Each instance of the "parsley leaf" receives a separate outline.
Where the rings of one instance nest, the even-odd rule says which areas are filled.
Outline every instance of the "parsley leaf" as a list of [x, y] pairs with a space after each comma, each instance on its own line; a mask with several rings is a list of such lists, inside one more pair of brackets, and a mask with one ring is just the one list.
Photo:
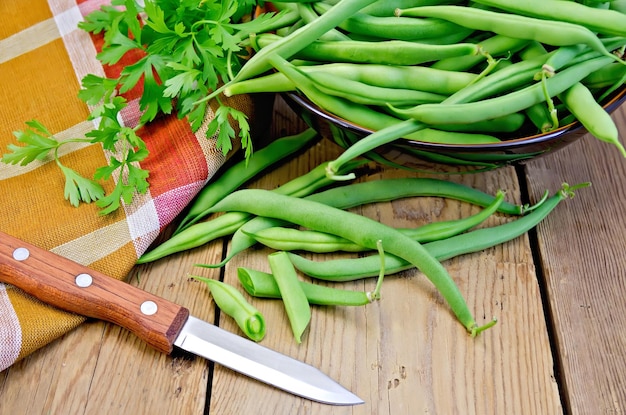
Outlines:
[[10, 143], [7, 147], [11, 152], [3, 155], [2, 162], [9, 164], [19, 164], [24, 166], [35, 160], [44, 160], [52, 150], [58, 149], [59, 143], [42, 124], [35, 120], [31, 120], [26, 123], [30, 128], [23, 131], [17, 131], [13, 133], [18, 142], [25, 144], [24, 146], [18, 146]]
[[93, 180], [85, 178], [74, 170], [59, 163], [57, 163], [65, 177], [65, 184], [64, 195], [66, 199], [68, 199], [73, 206], [77, 207], [81, 201], [88, 203], [102, 198], [105, 192], [102, 186]]

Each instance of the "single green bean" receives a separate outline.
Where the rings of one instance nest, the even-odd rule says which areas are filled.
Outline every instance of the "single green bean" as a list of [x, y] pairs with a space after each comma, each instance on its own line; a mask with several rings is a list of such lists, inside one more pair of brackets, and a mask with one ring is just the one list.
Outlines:
[[521, 60], [526, 60], [544, 55], [548, 52], [544, 45], [536, 41], [531, 41], [521, 50], [520, 50], [518, 54]]
[[551, 131], [558, 127], [553, 124], [553, 120], [545, 103], [538, 103], [531, 106], [524, 111], [528, 117], [533, 123], [541, 133], [543, 133]]
[[[309, 304], [331, 306], [360, 306], [368, 304], [374, 299], [371, 292], [355, 291], [335, 288], [307, 282], [299, 281]], [[255, 297], [282, 299], [278, 285], [274, 277], [271, 273], [266, 273], [261, 271], [240, 267], [237, 271], [240, 282], [243, 287], [248, 294]]]
[[241, 211], [261, 216], [273, 217], [291, 222], [311, 229], [330, 232], [372, 249], [378, 249], [381, 242], [387, 252], [401, 257], [412, 263], [426, 275], [446, 300], [461, 323], [473, 337], [485, 328], [478, 326], [457, 286], [444, 267], [424, 249], [422, 245], [399, 232], [374, 220], [346, 211], [308, 200], [281, 195], [266, 191], [253, 189], [235, 191], [214, 206], [213, 211]]
[[[301, 17], [305, 24], [308, 24], [319, 17], [319, 15], [314, 9], [311, 3], [307, 2], [300, 2], [296, 4], [296, 8]], [[346, 35], [340, 31], [335, 28], [332, 28], [318, 38], [324, 40], [338, 41], [349, 40], [350, 38]]]
[[615, 145], [624, 158], [626, 156], [626, 150], [623, 145], [619, 140], [619, 132], [612, 118], [597, 101], [589, 89], [579, 82], [575, 84], [563, 93], [560, 97], [568, 109], [576, 118], [592, 135], [600, 140]]
[[252, 340], [259, 342], [264, 338], [266, 331], [266, 325], [263, 315], [253, 306], [244, 297], [236, 288], [228, 284], [208, 278], [197, 276], [190, 276], [199, 281], [206, 283], [216, 304], [222, 312], [232, 317], [243, 332]]
[[137, 264], [152, 262], [175, 253], [186, 251], [203, 245], [216, 239], [232, 234], [252, 217], [252, 215], [236, 212], [230, 212], [205, 222], [200, 222], [193, 225], [168, 239], [142, 255], [137, 259]]
[[546, 20], [518, 15], [497, 12], [470, 7], [456, 6], [426, 6], [407, 9], [397, 11], [396, 15], [401, 16], [424, 17], [432, 17], [444, 19], [466, 27], [511, 37], [537, 41], [552, 46], [560, 46], [584, 44], [606, 56], [614, 60], [620, 60], [607, 50], [601, 40], [590, 30], [580, 25], [561, 21]]
[[591, 7], [571, 1], [553, 0], [476, 0], [477, 3], [497, 8], [509, 12], [526, 16], [549, 20], [567, 22], [583, 26], [594, 32], [610, 36], [617, 36], [626, 37], [626, 15], [616, 11]]
[[253, 153], [249, 160], [243, 160], [229, 167], [201, 190], [189, 208], [188, 212], [179, 225], [175, 233], [179, 232], [205, 217], [209, 208], [222, 198], [238, 188], [262, 171], [300, 150], [313, 141], [320, 138], [318, 134], [314, 129], [307, 129], [301, 133], [276, 139], [265, 147]]
[[610, 3], [610, 9], [619, 12], [623, 14], [626, 14], [626, 0], [615, 0]]
[[[357, 12], [347, 18], [338, 27], [349, 33], [353, 33], [366, 35], [381, 39], [389, 40], [394, 39], [399, 40], [418, 41], [425, 38], [435, 38], [449, 34], [462, 29], [459, 25], [438, 19], [419, 19], [405, 18], [393, 16], [388, 17], [384, 16], [375, 16], [361, 12]], [[315, 9], [320, 14], [327, 12], [331, 6], [322, 2], [317, 2], [313, 4]]]
[[[518, 51], [527, 45], [529, 41], [525, 39], [516, 38], [500, 35], [496, 35], [479, 42], [480, 47], [483, 52], [488, 54], [492, 57], [504, 56], [507, 57]], [[458, 57], [445, 58], [433, 63], [432, 67], [436, 69], [456, 71], [466, 71], [483, 62], [485, 57], [481, 54]]]
[[[369, 203], [386, 202], [411, 197], [437, 197], [456, 200], [482, 207], [490, 207], [499, 197], [465, 185], [451, 181], [433, 178], [411, 178], [390, 178], [356, 183], [332, 188], [307, 196], [306, 199], [338, 208], [347, 209]], [[509, 215], [523, 215], [539, 206], [520, 205], [504, 201], [497, 205], [497, 211]]]
[[422, 103], [433, 103], [442, 102], [447, 96], [435, 93], [409, 89], [391, 88], [374, 86], [361, 82], [337, 77], [331, 74], [313, 71], [307, 73], [318, 89], [323, 93], [344, 98], [353, 102], [366, 105], [383, 106], [390, 104], [399, 106], [410, 105], [416, 105]]
[[[344, 41], [323, 41], [319, 40], [311, 43], [293, 55], [294, 58], [328, 63], [330, 62], [383, 64], [388, 65], [416, 65], [439, 60], [445, 58], [476, 54], [479, 50], [476, 44], [468, 43], [460, 43], [445, 45], [433, 45], [425, 43], [397, 40], [385, 40], [377, 42], [352, 40]], [[256, 36], [252, 39], [256, 47], [262, 51], [283, 39], [276, 35], [265, 33]]]
[[477, 123], [465, 124], [452, 124], [438, 125], [437, 128], [443, 130], [462, 132], [487, 133], [510, 133], [519, 130], [524, 124], [526, 117], [523, 113], [513, 113], [505, 116], [486, 120]]
[[[422, 6], [429, 6], [443, 4], [451, 4], [462, 3], [464, 0], [387, 0], [383, 1], [378, 1], [370, 5], [363, 8], [361, 12], [376, 16], [394, 16], [395, 9]], [[339, 0], [326, 0], [329, 3], [334, 4]]]
[[311, 312], [309, 303], [297, 275], [296, 271], [289, 258], [285, 252], [280, 251], [268, 255], [268, 261], [273, 275], [277, 284], [284, 304], [285, 310], [289, 319], [293, 333], [297, 343], [301, 343], [303, 334], [310, 322], [311, 318]]
[[[438, 143], [457, 145], [468, 145], [494, 143], [502, 142], [499, 138], [491, 135], [480, 133], [473, 133], [461, 131], [453, 131], [454, 127], [449, 125], [447, 130], [431, 128], [425, 128], [408, 135], [406, 138], [423, 142]], [[462, 126], [457, 130], [463, 130]]]
[[[430, 242], [423, 245], [427, 251], [441, 262], [458, 256], [483, 250], [514, 239], [524, 234], [533, 228], [552, 212], [561, 201], [573, 195], [573, 190], [589, 185], [585, 183], [570, 187], [564, 184], [562, 189], [539, 205], [535, 210], [520, 218], [502, 225], [486, 228], [482, 228], [446, 239]], [[380, 259], [375, 255], [365, 257], [322, 261], [313, 261], [293, 253], [289, 253], [292, 262], [296, 268], [308, 276], [329, 281], [349, 281], [376, 276], [380, 273]], [[413, 268], [409, 262], [394, 255], [385, 254], [385, 267], [387, 274], [392, 274]]]
[[608, 65], [593, 73], [584, 78], [581, 82], [590, 89], [599, 89], [613, 86], [616, 82], [621, 81], [623, 82], [623, 79], [626, 74], [626, 67], [617, 63]]

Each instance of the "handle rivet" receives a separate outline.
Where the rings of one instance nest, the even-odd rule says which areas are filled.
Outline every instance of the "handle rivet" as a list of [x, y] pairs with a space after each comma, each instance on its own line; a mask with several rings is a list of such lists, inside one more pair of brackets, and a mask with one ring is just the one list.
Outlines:
[[145, 315], [153, 315], [157, 312], [158, 308], [157, 304], [155, 302], [151, 301], [145, 301], [145, 302], [141, 304], [140, 308], [141, 312]]
[[23, 247], [19, 248], [15, 249], [13, 253], [13, 258], [18, 261], [23, 261], [29, 258], [30, 253], [28, 249]]
[[75, 279], [75, 282], [78, 287], [84, 288], [88, 287], [93, 283], [93, 279], [91, 275], [84, 273], [80, 273], [82, 274], [77, 275]]

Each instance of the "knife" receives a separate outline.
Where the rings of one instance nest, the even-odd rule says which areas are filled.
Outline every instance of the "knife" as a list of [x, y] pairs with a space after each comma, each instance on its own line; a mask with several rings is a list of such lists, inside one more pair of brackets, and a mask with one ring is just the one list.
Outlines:
[[362, 400], [316, 368], [189, 315], [186, 308], [88, 268], [75, 262], [0, 232], [0, 281], [11, 284], [50, 305], [88, 317], [104, 320], [126, 328], [157, 350], [169, 354], [177, 347], [213, 361], [231, 369], [296, 395], [321, 403], [337, 405], [350, 405], [363, 404]]

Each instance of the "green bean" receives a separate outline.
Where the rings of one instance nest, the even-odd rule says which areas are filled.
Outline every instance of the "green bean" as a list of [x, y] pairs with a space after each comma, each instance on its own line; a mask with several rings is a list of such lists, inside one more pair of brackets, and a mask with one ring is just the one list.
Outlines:
[[[138, 264], [151, 262], [172, 254], [199, 247], [213, 240], [232, 234], [253, 217], [250, 215], [232, 212], [219, 216], [207, 221], [197, 223], [180, 232], [144, 254], [137, 260]], [[277, 188], [273, 192], [287, 194], [299, 197], [310, 194], [321, 188], [332, 184], [333, 180], [328, 178], [325, 173], [327, 163], [323, 163], [304, 175], [290, 181]], [[345, 166], [347, 172], [364, 163], [363, 161], [356, 161]]]
[[477, 3], [497, 8], [509, 12], [521, 15], [556, 21], [561, 21], [581, 25], [595, 32], [606, 35], [626, 37], [626, 15], [616, 11], [589, 7], [572, 1], [540, 0], [526, 0], [522, 1], [514, 0], [476, 0]]
[[[365, 83], [369, 85], [388, 88], [410, 89], [447, 95], [454, 93], [469, 85], [476, 79], [476, 75], [468, 72], [459, 72], [440, 70], [425, 66], [399, 66], [372, 64], [365, 65], [349, 63], [333, 63], [329, 64], [307, 65], [298, 65], [298, 69], [305, 73], [320, 72], [337, 77], [339, 79], [346, 79]], [[296, 90], [296, 85], [282, 73], [274, 73], [237, 83], [224, 90], [224, 94], [228, 96], [240, 94], [264, 92], [283, 92]]]
[[[446, 35], [461, 29], [459, 25], [438, 19], [425, 19], [399, 18], [394, 16], [386, 17], [375, 16], [361, 12], [357, 12], [347, 18], [347, 19], [340, 23], [338, 27], [349, 33], [361, 34], [387, 40], [391, 39], [412, 41], [427, 38], [435, 38]], [[330, 6], [321, 2], [315, 2], [314, 7], [318, 13], [322, 14], [328, 11]]]
[[293, 333], [297, 343], [301, 343], [302, 339], [302, 335], [310, 323], [311, 317], [311, 310], [306, 296], [298, 278], [296, 271], [285, 252], [280, 251], [268, 255], [268, 261], [281, 295], [287, 315], [289, 319]]
[[166, 240], [159, 245], [145, 253], [137, 260], [137, 264], [141, 264], [155, 261], [169, 255], [201, 246], [211, 241], [231, 234], [252, 217], [252, 215], [236, 212], [232, 212], [217, 217], [209, 221], [197, 223]]
[[[452, 119], [456, 123], [463, 123], [474, 122], [497, 117], [521, 111], [535, 104], [545, 100], [544, 87], [542, 83], [537, 83], [505, 95], [472, 103], [454, 104], [447, 104], [444, 112], [439, 104], [424, 104], [408, 109], [396, 109], [395, 111], [404, 116], [409, 116], [422, 123], [433, 125], [444, 123], [449, 123]], [[550, 96], [556, 96], [578, 82], [586, 76], [611, 62], [611, 58], [601, 57], [577, 64], [557, 73], [546, 80], [545, 86]]]
[[[352, 40], [342, 41], [323, 41], [313, 41], [293, 55], [294, 58], [328, 63], [332, 62], [353, 63], [367, 63], [391, 65], [416, 65], [431, 62], [450, 57], [456, 57], [475, 54], [478, 50], [477, 45], [470, 43], [458, 43], [446, 45], [433, 45], [425, 43], [397, 40], [384, 40], [377, 42]], [[265, 33], [257, 35], [253, 39], [254, 44], [261, 52], [283, 39], [276, 35]]]
[[524, 111], [528, 117], [533, 123], [541, 133], [543, 133], [551, 131], [558, 127], [558, 125], [553, 125], [553, 120], [551, 116], [545, 103], [538, 103], [531, 106]]
[[[318, 253], [324, 253], [340, 251], [351, 252], [362, 252], [369, 249], [336, 235], [312, 230], [300, 230], [291, 228], [279, 227], [264, 228], [253, 231], [245, 230], [243, 226], [241, 231], [260, 243], [275, 250], [292, 251], [300, 250]], [[498, 209], [504, 198], [504, 192], [499, 192], [493, 203], [479, 213], [466, 218], [448, 221], [434, 222], [415, 228], [400, 228], [398, 231], [421, 243], [448, 238], [466, 231], [478, 225], [487, 219]]]
[[[587, 186], [588, 182], [574, 186], [564, 184], [562, 189], [549, 198], [530, 213], [520, 218], [502, 225], [472, 231], [446, 239], [430, 242], [423, 245], [426, 250], [438, 260], [443, 261], [462, 255], [481, 251], [514, 239], [524, 234], [534, 227], [553, 211], [560, 202], [568, 197], [573, 197], [573, 192], [578, 188]], [[364, 257], [323, 261], [313, 261], [293, 253], [289, 253], [290, 258], [295, 267], [306, 275], [319, 279], [338, 282], [349, 281], [376, 276], [380, 271], [380, 261], [376, 255]], [[387, 274], [392, 274], [413, 268], [409, 262], [394, 255], [385, 254], [385, 267]]]
[[598, 52], [615, 60], [620, 60], [608, 51], [602, 42], [595, 34], [585, 27], [572, 23], [542, 19], [478, 9], [473, 7], [451, 6], [427, 6], [396, 11], [398, 16], [428, 17], [435, 17], [450, 21], [469, 28], [491, 32], [514, 38], [520, 38], [538, 41], [547, 45], [560, 46], [583, 44]]
[[396, 66], [372, 64], [364, 65], [345, 63], [334, 63], [309, 66], [299, 66], [298, 68], [306, 73], [320, 71], [326, 73], [380, 87], [411, 89], [448, 95], [458, 91], [474, 81], [477, 75], [471, 73], [440, 70], [425, 66]]
[[[499, 212], [512, 215], [523, 215], [539, 206], [517, 205], [504, 201], [496, 203], [498, 198], [476, 189], [454, 182], [428, 178], [401, 178], [399, 179], [385, 179], [351, 184], [333, 188], [307, 196], [304, 198], [338, 208], [346, 209], [369, 203], [385, 202], [410, 197], [427, 197], [425, 196], [448, 198], [457, 200], [488, 208], [486, 212], [490, 211], [490, 207], [495, 204]], [[251, 235], [268, 228], [279, 226], [286, 226], [286, 222], [278, 219], [263, 217], [256, 217], [251, 219], [234, 232], [228, 254], [222, 261], [216, 264], [198, 264], [199, 267], [214, 268], [222, 267], [236, 255], [253, 246], [257, 242]]]
[[623, 79], [626, 74], [626, 67], [617, 63], [608, 65], [593, 73], [584, 78], [581, 82], [590, 89], [598, 89], [610, 87], [621, 80], [623, 84]]
[[[482, 207], [488, 207], [494, 203], [498, 197], [462, 184], [446, 180], [431, 178], [388, 178], [357, 183], [336, 187], [307, 196], [305, 199], [339, 208], [346, 209], [369, 203], [385, 202], [410, 197], [438, 197], [456, 200]], [[504, 201], [498, 204], [497, 211], [508, 215], [523, 215], [539, 206], [519, 205]]]
[[[347, 290], [299, 281], [309, 304], [329, 306], [360, 306], [368, 304], [374, 299], [371, 292]], [[240, 267], [237, 271], [240, 282], [248, 294], [255, 297], [266, 298], [282, 298], [278, 286], [274, 277], [271, 273], [266, 273], [261, 271]]]
[[262, 190], [249, 189], [233, 192], [213, 207], [213, 211], [242, 211], [260, 216], [267, 216], [285, 220], [315, 230], [328, 231], [362, 245], [376, 250], [381, 242], [387, 252], [401, 257], [412, 263], [426, 275], [444, 297], [463, 326], [474, 336], [485, 328], [478, 326], [457, 286], [444, 267], [424, 249], [422, 245], [397, 231], [374, 220], [313, 201], [281, 195]]
[[368, 105], [384, 106], [389, 103], [393, 105], [403, 106], [404, 105], [416, 105], [420, 103], [434, 103], [443, 101], [446, 97], [441, 94], [408, 89], [392, 88], [373, 86], [357, 81], [337, 77], [331, 74], [313, 71], [307, 73], [315, 83], [316, 87], [323, 93], [344, 98], [350, 101], [361, 104]]
[[222, 282], [208, 278], [197, 276], [190, 276], [199, 281], [206, 283], [216, 304], [222, 312], [232, 317], [243, 332], [252, 340], [259, 342], [264, 338], [266, 331], [266, 327], [264, 317], [255, 307], [251, 305], [239, 291], [232, 286]]
[[579, 82], [575, 84], [563, 93], [560, 96], [568, 109], [585, 128], [595, 137], [602, 141], [615, 145], [624, 158], [626, 155], [626, 150], [619, 140], [619, 132], [612, 118], [596, 100], [588, 88]]
[[[500, 35], [499, 34], [479, 42], [480, 47], [483, 52], [488, 54], [493, 57], [504, 55], [508, 56], [518, 51], [527, 45], [529, 41], [525, 39], [516, 38]], [[454, 57], [440, 60], [432, 64], [433, 68], [444, 70], [459, 71], [463, 71], [471, 69], [476, 65], [484, 61], [484, 55], [477, 54], [472, 56]]]
[[[378, 1], [370, 5], [363, 8], [361, 12], [376, 16], [394, 16], [395, 9], [400, 8], [437, 5], [442, 4], [453, 4], [464, 2], [461, 0], [386, 0], [382, 1]], [[327, 3], [335, 4], [338, 0], [334, 0], [332, 1], [326, 0]]]
[[519, 52], [519, 56], [521, 60], [526, 60], [534, 58], [545, 55], [548, 52], [544, 45], [536, 41], [531, 41], [521, 50]]
[[619, 12], [623, 14], [626, 14], [626, 0], [615, 0], [617, 1], [612, 1], [610, 5], [610, 9]]
[[527, 118], [521, 113], [513, 113], [505, 116], [486, 120], [480, 122], [468, 124], [450, 124], [438, 125], [437, 128], [443, 130], [462, 132], [469, 132], [471, 131], [476, 133], [480, 132], [485, 133], [500, 133], [504, 132], [509, 133], [519, 130], [523, 125]]
[[[463, 145], [485, 144], [490, 143], [497, 143], [501, 141], [499, 138], [491, 135], [479, 133], [472, 133], [460, 131], [454, 131], [454, 126], [452, 125], [445, 126], [448, 130], [429, 128], [425, 128], [409, 135], [407, 135], [406, 139], [417, 140], [423, 142]], [[463, 130], [462, 126], [457, 130]]]
[[175, 232], [176, 234], [206, 216], [206, 211], [218, 201], [270, 166], [293, 154], [314, 140], [319, 139], [318, 133], [312, 129], [306, 129], [302, 133], [277, 139], [253, 154], [249, 160], [243, 160], [232, 166], [219, 175], [216, 179], [205, 186], [199, 193]]
[[[301, 17], [305, 24], [308, 24], [319, 17], [317, 13], [309, 2], [302, 2], [296, 4], [296, 8]], [[319, 39], [326, 40], [338, 41], [349, 40], [349, 37], [341, 32], [335, 28], [332, 28], [325, 33], [319, 37]]]

